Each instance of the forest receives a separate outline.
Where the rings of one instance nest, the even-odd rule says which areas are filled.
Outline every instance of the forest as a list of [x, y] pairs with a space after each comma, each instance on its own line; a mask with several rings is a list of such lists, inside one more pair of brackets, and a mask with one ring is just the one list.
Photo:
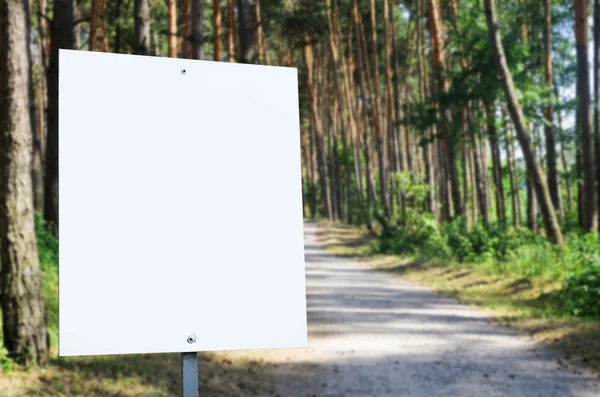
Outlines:
[[320, 0], [0, 0], [0, 269], [3, 349], [0, 353], [0, 367], [32, 363], [45, 364], [54, 353], [57, 331], [58, 217], [58, 49], [71, 49], [291, 67], [298, 68], [302, 159], [302, 181], [305, 218], [340, 222], [366, 228], [375, 238], [372, 248], [377, 252], [453, 264], [468, 264], [496, 274], [548, 280], [561, 284], [551, 298], [552, 316], [600, 320], [600, 0]]

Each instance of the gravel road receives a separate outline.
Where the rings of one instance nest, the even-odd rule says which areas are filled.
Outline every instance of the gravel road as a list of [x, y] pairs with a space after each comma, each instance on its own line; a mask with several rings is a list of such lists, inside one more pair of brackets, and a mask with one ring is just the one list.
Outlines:
[[576, 375], [560, 366], [555, 353], [541, 347], [530, 339], [491, 323], [484, 313], [437, 295], [426, 288], [413, 285], [387, 273], [376, 271], [361, 263], [327, 254], [316, 242], [316, 224], [305, 223], [305, 243], [309, 332], [309, 348], [302, 350], [272, 350], [266, 358], [279, 371], [275, 387], [281, 397], [386, 396], [405, 397], [518, 397], [600, 397], [600, 383], [592, 375]]

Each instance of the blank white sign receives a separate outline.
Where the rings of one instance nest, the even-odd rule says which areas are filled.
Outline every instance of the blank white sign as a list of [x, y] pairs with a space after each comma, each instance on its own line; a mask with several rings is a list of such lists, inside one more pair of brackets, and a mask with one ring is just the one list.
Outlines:
[[[302, 347], [307, 346], [297, 69], [289, 68], [61, 50], [59, 88], [59, 193], [60, 197], [59, 352], [61, 356]], [[195, 343], [189, 344], [187, 338], [195, 335]]]

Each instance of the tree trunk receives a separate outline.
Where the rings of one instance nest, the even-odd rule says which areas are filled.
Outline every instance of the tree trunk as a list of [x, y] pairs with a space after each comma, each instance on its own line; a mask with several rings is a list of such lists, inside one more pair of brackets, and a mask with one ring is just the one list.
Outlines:
[[100, 51], [104, 52], [108, 51], [108, 42], [107, 25], [105, 8], [106, 8], [105, 0], [91, 0], [90, 13], [90, 19], [88, 39], [88, 50], [92, 51], [96, 50], [98, 38], [101, 40]]
[[597, 225], [596, 191], [595, 187], [596, 179], [594, 163], [594, 141], [590, 125], [590, 86], [588, 64], [588, 0], [575, 0], [575, 16], [576, 38], [578, 93], [580, 120], [580, 128], [582, 156], [583, 170], [583, 207], [582, 228], [586, 232], [596, 229]]
[[[353, 54], [352, 47], [353, 49], [352, 40], [354, 27], [353, 20], [353, 16], [354, 8], [352, 8], [347, 37], [348, 46], [348, 69], [345, 68], [345, 58], [341, 52], [342, 67], [342, 71], [344, 78], [344, 84], [346, 95], [346, 101], [349, 112], [349, 120], [350, 124], [353, 150], [353, 158], [355, 174], [358, 192], [358, 201], [361, 208], [365, 200], [363, 181], [360, 163], [360, 151], [361, 141], [357, 125], [358, 116], [357, 97], [353, 89], [355, 72], [354, 64], [352, 54]], [[341, 47], [341, 30], [338, 18], [333, 21], [336, 23], [336, 34], [338, 38], [340, 49]]]
[[[593, 68], [594, 78], [594, 131], [596, 140], [595, 149], [596, 182], [597, 186], [597, 197], [596, 210], [600, 212], [600, 0], [594, 0], [594, 22], [593, 26], [594, 50], [594, 64]], [[598, 229], [600, 232], [600, 219], [598, 219]]]
[[[566, 188], [567, 196], [567, 207], [568, 211], [572, 211], [572, 195], [571, 182], [570, 171], [566, 159], [565, 151], [566, 141], [564, 132], [563, 127], [561, 111], [559, 110], [557, 113], [559, 135], [560, 145], [560, 152], [561, 162], [563, 169]], [[559, 98], [558, 94], [558, 90], [556, 84], [554, 84], [555, 93], [555, 97]]]
[[227, 34], [228, 59], [229, 62], [235, 62], [236, 56], [234, 43], [235, 31], [235, 19], [234, 4], [234, 0], [227, 0]]
[[507, 125], [505, 128], [505, 147], [507, 160], [509, 179], [511, 199], [511, 203], [512, 217], [514, 227], [518, 227], [520, 223], [520, 209], [517, 204], [519, 191], [518, 186], [518, 180], [515, 174], [516, 171], [513, 166], [513, 159], [511, 151], [512, 143], [512, 138], [510, 134], [510, 129]]
[[39, 83], [36, 88], [36, 104], [37, 111], [35, 111], [36, 128], [33, 132], [32, 163], [32, 174], [33, 204], [36, 211], [43, 212], [44, 204], [44, 150], [45, 128], [46, 98], [46, 74], [47, 70], [46, 45], [46, 20], [41, 14], [45, 12], [46, 4], [45, 0], [38, 0], [38, 26], [37, 33], [39, 77]]
[[46, 148], [46, 164], [44, 190], [44, 220], [58, 230], [58, 203], [59, 199], [58, 194], [58, 76], [59, 72], [58, 57], [59, 49], [72, 49], [74, 41], [73, 32], [73, 0], [54, 0], [53, 7], [53, 17], [51, 25], [51, 52], [47, 78], [48, 84], [48, 132]]
[[113, 44], [113, 53], [120, 53], [121, 45], [121, 16], [122, 0], [116, 0], [116, 5], [115, 28], [115, 36]]
[[513, 80], [507, 65], [501, 40], [498, 25], [495, 7], [493, 0], [484, 0], [486, 17], [490, 39], [498, 72], [502, 85], [510, 116], [511, 116], [524, 158], [528, 168], [541, 209], [547, 235], [558, 245], [563, 245], [563, 239], [545, 179], [537, 161], [525, 121], [514, 87]]
[[240, 53], [239, 62], [244, 63], [252, 63], [254, 60], [254, 39], [255, 31], [252, 20], [251, 4], [249, 0], [237, 0], [238, 22], [238, 29], [240, 49]]
[[166, 0], [167, 6], [167, 33], [168, 37], [167, 41], [168, 45], [168, 57], [177, 58], [177, 19], [176, 0]]
[[192, 0], [191, 17], [191, 35], [192, 59], [204, 59], [204, 33], [203, 29], [204, 11], [204, 0]]
[[191, 16], [191, 0], [180, 0], [179, 7], [179, 31], [181, 42], [181, 56], [186, 59], [191, 59]]
[[[470, 185], [471, 183], [469, 175], [469, 170], [467, 144], [466, 136], [464, 134], [461, 140], [461, 157], [462, 163], [463, 185], [463, 206], [461, 215], [465, 222], [467, 230], [470, 230], [471, 226], [468, 210], [468, 204], [470, 200]], [[461, 124], [466, 127], [466, 109], [464, 106], [461, 110]]]
[[42, 292], [34, 223], [34, 216], [32, 200], [31, 163], [32, 130], [34, 123], [31, 112], [32, 97], [30, 68], [31, 60], [29, 46], [30, 28], [27, 1], [9, 0], [0, 2], [0, 169], [3, 176], [0, 180], [0, 275], [3, 343], [10, 357], [23, 364], [34, 362], [44, 365], [48, 358], [48, 339], [45, 322], [45, 311]]
[[340, 84], [340, 80], [346, 79], [346, 70], [345, 61], [340, 62], [338, 50], [338, 46], [341, 46], [337, 32], [337, 19], [339, 18], [337, 6], [337, 0], [330, 0], [330, 12], [328, 15], [329, 36], [328, 37], [329, 49], [332, 62], [331, 63], [333, 76], [332, 80], [334, 85], [336, 96], [336, 102], [338, 105], [339, 117], [341, 125], [344, 157], [346, 167], [345, 172], [345, 188], [343, 212], [348, 223], [352, 223], [353, 219], [352, 214], [351, 179], [349, 167], [350, 160], [348, 146], [347, 131], [343, 123], [343, 107], [345, 102], [347, 104], [349, 116], [354, 117], [350, 115], [352, 104], [345, 99], [349, 97], [344, 92], [345, 84]]
[[306, 37], [303, 52], [303, 57], [305, 65], [308, 94], [309, 111], [311, 116], [311, 123], [313, 126], [315, 138], [315, 146], [317, 157], [317, 163], [322, 200], [323, 210], [323, 215], [327, 218], [331, 219], [331, 200], [327, 183], [327, 175], [323, 149], [321, 125], [318, 113], [317, 97], [316, 92], [314, 72], [314, 63], [312, 46], [310, 37]]
[[[441, 145], [443, 158], [443, 162], [446, 166], [446, 174], [450, 181], [450, 190], [452, 198], [452, 203], [456, 214], [460, 214], [462, 206], [459, 180], [456, 162], [454, 135], [451, 129], [447, 106], [443, 103], [439, 103], [440, 126], [442, 138]], [[439, 0], [429, 0], [429, 10], [430, 34], [432, 46], [432, 67], [435, 78], [436, 91], [439, 95], [447, 92], [446, 71], [443, 52], [444, 46], [444, 37], [441, 18]], [[442, 197], [448, 201], [444, 203], [444, 207], [443, 211], [445, 220], [451, 219], [447, 190], [444, 185]]]
[[487, 126], [487, 130], [490, 141], [492, 158], [493, 180], [496, 192], [495, 196], [496, 216], [498, 220], [504, 220], [505, 216], [504, 187], [503, 188], [501, 159], [497, 133], [495, 119], [495, 110], [492, 103], [486, 102], [485, 105]]
[[[544, 126], [546, 149], [547, 171], [547, 180], [548, 186], [554, 207], [561, 215], [562, 213], [560, 195], [560, 191], [558, 183], [556, 153], [556, 143], [555, 132], [553, 122], [553, 101], [549, 100], [544, 110], [545, 122]], [[544, 80], [550, 99], [552, 96], [552, 59], [550, 35], [551, 29], [551, 0], [544, 0], [544, 47], [545, 51], [544, 64]]]
[[135, 39], [134, 52], [139, 55], [149, 55], [150, 31], [150, 13], [149, 0], [135, 0], [134, 10], [135, 20]]
[[[380, 89], [379, 64], [379, 56], [377, 48], [377, 38], [375, 0], [370, 0], [370, 13], [372, 30], [371, 32], [373, 59], [373, 74], [374, 94], [371, 98], [374, 104], [373, 109], [374, 113], [372, 118], [375, 135], [375, 141], [379, 167], [379, 177], [381, 201], [384, 209], [385, 216], [389, 218], [391, 216], [388, 190], [387, 175], [387, 169], [384, 156], [385, 140], [384, 134], [380, 125], [381, 114], [380, 109], [381, 98]], [[362, 50], [366, 52], [366, 45]]]
[[213, 0], [213, 13], [212, 17], [213, 29], [214, 41], [213, 39], [214, 46], [213, 60], [217, 61], [222, 61], [222, 28], [221, 5], [221, 0]]
[[485, 168], [481, 161], [481, 145], [477, 136], [473, 136], [473, 154], [475, 174], [475, 183], [480, 213], [482, 217], [482, 221], [485, 227], [489, 225], [489, 218], [488, 203], [485, 192], [486, 191], [485, 176], [484, 177]]

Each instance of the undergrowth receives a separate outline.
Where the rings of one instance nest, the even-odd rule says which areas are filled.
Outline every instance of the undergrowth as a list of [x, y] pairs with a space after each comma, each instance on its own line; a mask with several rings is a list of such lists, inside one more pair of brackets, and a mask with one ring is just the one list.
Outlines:
[[565, 246], [561, 249], [552, 244], [542, 235], [533, 233], [527, 229], [513, 227], [507, 223], [498, 222], [487, 225], [477, 224], [470, 227], [460, 218], [450, 223], [439, 225], [429, 215], [425, 215], [409, 210], [401, 221], [394, 227], [389, 228], [375, 243], [374, 249], [380, 252], [412, 257], [418, 260], [433, 261], [450, 265], [458, 264], [478, 267], [493, 274], [503, 274], [526, 279], [544, 279], [562, 282], [562, 288], [558, 293], [551, 297], [563, 315], [590, 318], [600, 318], [600, 236], [596, 233], [583, 234], [571, 232], [565, 236]]

